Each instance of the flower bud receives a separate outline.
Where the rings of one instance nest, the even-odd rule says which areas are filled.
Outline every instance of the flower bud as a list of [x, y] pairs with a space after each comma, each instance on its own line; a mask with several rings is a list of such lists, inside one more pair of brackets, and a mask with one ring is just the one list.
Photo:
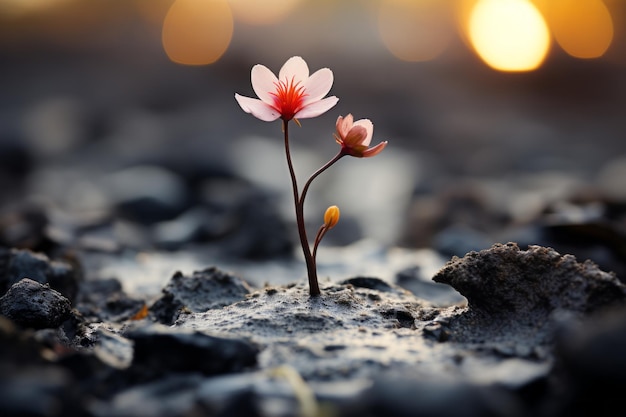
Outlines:
[[332, 228], [338, 223], [340, 215], [340, 211], [338, 207], [334, 205], [329, 207], [328, 208], [324, 215], [324, 225], [327, 230]]

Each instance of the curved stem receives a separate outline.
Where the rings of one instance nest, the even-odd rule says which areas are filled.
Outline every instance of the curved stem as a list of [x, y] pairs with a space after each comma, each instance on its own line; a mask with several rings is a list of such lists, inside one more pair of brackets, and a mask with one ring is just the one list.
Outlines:
[[[292, 184], [293, 191], [297, 225], [301, 244], [307, 269], [310, 293], [313, 297], [321, 294], [317, 278], [315, 261], [311, 253], [306, 234], [304, 219], [303, 203], [304, 199], [299, 197], [296, 174], [294, 170], [290, 152], [289, 144], [288, 121], [283, 120], [283, 126], [285, 149], [288, 166]], [[306, 188], [308, 188], [309, 181]]]
[[322, 225], [318, 231], [318, 232], [315, 239], [312, 254], [312, 256], [315, 262], [316, 258], [317, 250], [320, 243], [327, 231], [328, 230], [325, 225]]
[[344, 156], [346, 155], [341, 151], [330, 160], [323, 166], [316, 171], [311, 176], [307, 181], [304, 187], [299, 199], [298, 204], [302, 206], [304, 205], [304, 201], [309, 188], [313, 180], [331, 166]]

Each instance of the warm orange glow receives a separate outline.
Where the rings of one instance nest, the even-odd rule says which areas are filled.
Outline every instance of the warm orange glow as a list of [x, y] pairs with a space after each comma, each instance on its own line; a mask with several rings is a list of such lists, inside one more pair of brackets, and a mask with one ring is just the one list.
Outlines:
[[233, 30], [233, 18], [227, 0], [176, 0], [169, 9], [163, 23], [162, 36], [163, 46], [169, 58], [175, 62], [188, 65], [203, 65], [210, 64], [218, 60], [227, 49], [231, 41]]
[[123, 21], [124, 15], [129, 11], [126, 3], [113, 1], [101, 2], [87, 2], [80, 0], [35, 0], [31, 1], [9, 0], [0, 0], [0, 43], [15, 47], [23, 43], [38, 42], [68, 46], [86, 46], [91, 44], [95, 38], [103, 36], [114, 36], [118, 35], [110, 29], [116, 27]]
[[471, 44], [469, 32], [469, 23], [471, 14], [478, 0], [456, 0], [455, 14], [457, 27], [462, 39], [468, 47], [471, 47]]
[[613, 22], [609, 11], [601, 0], [551, 0], [545, 3], [548, 20], [554, 36], [560, 47], [570, 55], [579, 58], [596, 58], [605, 54], [613, 39], [614, 31]]
[[452, 12], [449, 7], [450, 3], [440, 0], [383, 0], [380, 6], [378, 17], [378, 25], [381, 37], [385, 45], [392, 54], [400, 59], [408, 61], [428, 61], [440, 56], [452, 40], [453, 28], [451, 17]]
[[174, 2], [174, 0], [133, 0], [133, 4], [139, 15], [147, 21], [152, 23], [156, 23], [161, 24], [169, 9]]
[[279, 21], [291, 12], [298, 4], [302, 0], [228, 0], [232, 8], [235, 18], [240, 21], [253, 24], [271, 24]]
[[478, 54], [488, 65], [495, 69], [503, 71], [529, 71], [538, 68], [546, 57], [550, 44], [550, 36], [547, 25], [542, 15], [534, 5], [526, 0], [480, 0], [475, 5], [469, 17], [469, 31], [471, 43]]
[[31, 0], [27, 1], [21, 0], [0, 0], [0, 15], [17, 16], [34, 12], [41, 12], [50, 9], [68, 2], [68, 0]]

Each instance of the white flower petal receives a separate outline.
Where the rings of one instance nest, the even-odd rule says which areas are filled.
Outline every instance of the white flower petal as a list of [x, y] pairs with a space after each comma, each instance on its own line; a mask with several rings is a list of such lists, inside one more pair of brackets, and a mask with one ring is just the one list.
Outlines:
[[304, 82], [305, 91], [307, 95], [304, 100], [305, 105], [321, 99], [328, 94], [332, 86], [334, 78], [331, 70], [327, 68], [324, 68], [317, 71]]
[[317, 101], [306, 106], [294, 115], [294, 118], [300, 119], [311, 118], [316, 117], [324, 113], [334, 106], [335, 106], [338, 101], [338, 97], [332, 96], [319, 101]]
[[353, 126], [361, 126], [365, 128], [367, 132], [367, 135], [361, 143], [361, 144], [365, 146], [369, 146], [373, 136], [373, 123], [368, 119], [361, 119], [355, 122], [354, 122]]
[[292, 79], [296, 83], [298, 82], [305, 83], [309, 76], [309, 69], [307, 64], [302, 58], [298, 56], [294, 56], [286, 61], [280, 70], [279, 75], [279, 80], [284, 81], [291, 81]]
[[235, 94], [235, 98], [243, 110], [247, 113], [249, 113], [261, 120], [269, 122], [276, 120], [280, 117], [280, 113], [266, 103], [258, 99], [248, 97]]
[[266, 103], [271, 104], [273, 103], [273, 97], [270, 93], [276, 91], [276, 84], [278, 80], [271, 70], [260, 64], [256, 64], [251, 71], [251, 81], [253, 89], [259, 98]]

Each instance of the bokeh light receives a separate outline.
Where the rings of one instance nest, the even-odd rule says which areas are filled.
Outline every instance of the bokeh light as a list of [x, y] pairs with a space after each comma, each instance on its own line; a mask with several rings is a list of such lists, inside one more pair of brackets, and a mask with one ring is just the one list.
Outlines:
[[169, 9], [163, 23], [162, 36], [163, 47], [169, 58], [176, 63], [191, 65], [204, 65], [213, 63], [219, 59], [227, 49], [232, 38], [233, 30], [233, 17], [228, 2], [224, 0], [176, 0]]
[[550, 47], [550, 34], [545, 20], [537, 8], [530, 2], [526, 0], [480, 0], [474, 6], [469, 17], [468, 27], [471, 42], [478, 55], [492, 68], [503, 71], [529, 71], [538, 68], [544, 60]]
[[378, 24], [380, 35], [385, 45], [392, 54], [401, 60], [410, 61], [430, 61], [441, 55], [449, 45], [454, 31], [451, 18], [450, 2], [438, 0], [383, 0], [380, 5], [378, 16]]
[[68, 0], [30, 0], [26, 1], [22, 0], [2, 0], [0, 3], [0, 15], [11, 16], [17, 16], [30, 13], [31, 12], [38, 12], [47, 10], [68, 2]]
[[551, 0], [543, 2], [547, 19], [555, 39], [561, 48], [570, 55], [577, 58], [597, 58], [602, 56], [610, 46], [614, 35], [614, 27], [610, 12], [602, 0]]
[[253, 24], [265, 25], [275, 23], [286, 17], [302, 0], [229, 0], [235, 19], [242, 22]]
[[146, 21], [152, 23], [158, 24], [160, 26], [169, 9], [174, 2], [174, 0], [133, 0], [133, 5], [138, 15]]

